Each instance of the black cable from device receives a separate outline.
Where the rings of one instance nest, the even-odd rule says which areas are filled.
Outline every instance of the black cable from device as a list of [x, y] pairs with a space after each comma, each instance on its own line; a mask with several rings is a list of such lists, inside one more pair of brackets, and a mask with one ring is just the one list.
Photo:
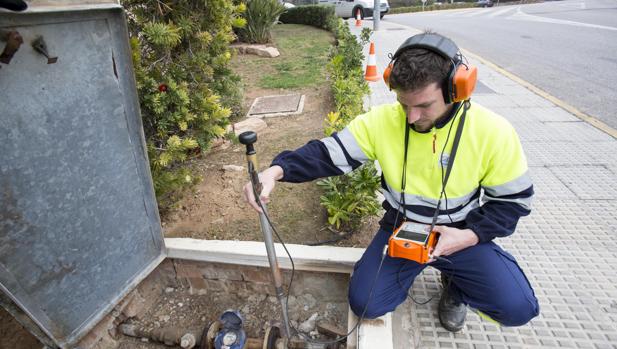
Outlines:
[[[448, 201], [447, 194], [445, 190], [445, 183], [444, 185], [445, 178], [444, 167], [442, 163], [443, 159], [443, 155], [445, 151], [455, 120], [453, 120], [448, 130], [447, 136], [441, 151], [439, 160], [441, 165], [441, 174], [442, 190], [439, 201], [441, 200], [442, 194], [445, 199], [445, 211], [449, 218], [451, 223], [454, 223], [448, 211]], [[459, 112], [462, 105], [455, 111], [455, 119]], [[462, 102], [465, 103], [467, 102]]]
[[[309, 343], [318, 344], [332, 344], [340, 342], [348, 337], [357, 329], [359, 329], [361, 323], [364, 318], [374, 291], [375, 286], [384, 261], [385, 260], [387, 245], [385, 245], [382, 254], [381, 260], [370, 289], [368, 299], [361, 315], [358, 319], [355, 325], [347, 334], [332, 341], [319, 341], [312, 339], [300, 332], [290, 323], [288, 325], [297, 334]], [[265, 218], [283, 247], [291, 262], [292, 270], [290, 280], [288, 286], [285, 304], [285, 311], [287, 314], [287, 318], [289, 318], [288, 311], [288, 305], [289, 295], [295, 272], [295, 265], [290, 253], [267, 213], [256, 192], [255, 184], [251, 180], [251, 185], [255, 201], [262, 210]], [[291, 337], [293, 334], [286, 334]]]
[[[453, 277], [454, 279], [456, 269], [453, 262], [446, 258], [445, 257], [435, 256], [434, 259], [438, 261], [443, 261], [451, 264], [453, 269], [452, 273], [449, 274], [448, 278], [447, 285], [444, 285], [444, 289], [448, 289], [450, 287]], [[410, 293], [411, 285], [407, 291], [407, 298], [411, 299], [415, 304], [420, 305], [424, 305], [430, 302], [434, 298], [435, 294], [431, 295], [429, 299], [425, 300], [426, 301], [418, 302]], [[400, 280], [400, 275], [404, 267], [403, 265], [397, 273], [397, 282], [402, 290], [406, 290]], [[444, 271], [439, 271], [442, 272]]]
[[[406, 179], [406, 168], [408, 145], [408, 130], [406, 130], [405, 141], [404, 140], [405, 148], [405, 152], [403, 164], [402, 184], [401, 185], [402, 188], [396, 215], [395, 218], [394, 223], [396, 226], [400, 212], [401, 204], [402, 202], [404, 216], [402, 220], [406, 220], [406, 208], [404, 196], [404, 191]], [[435, 212], [432, 221], [430, 230], [432, 231], [436, 223], [440, 208], [441, 199], [445, 197], [446, 201], [445, 208], [447, 214], [451, 222], [453, 221], [449, 213], [447, 212], [448, 208], [447, 201], [447, 195], [445, 191], [445, 181], [444, 166], [441, 166], [441, 178], [442, 186]], [[454, 116], [449, 128], [439, 159], [440, 163], [442, 162], [444, 152], [449, 140], [453, 126], [458, 115], [465, 102], [462, 102], [454, 113]], [[424, 305], [431, 301], [434, 297], [434, 295], [427, 300], [422, 302], [417, 301], [410, 293], [411, 291], [411, 285], [407, 292], [407, 297], [412, 300], [415, 304]], [[400, 281], [400, 274], [404, 266], [402, 266], [397, 273], [397, 282], [404, 291], [405, 289]], [[443, 260], [453, 264], [451, 261], [443, 257], [433, 257], [437, 260]], [[448, 288], [454, 275], [454, 271], [448, 279], [448, 285], [445, 287]], [[406, 127], [411, 127], [405, 119]]]

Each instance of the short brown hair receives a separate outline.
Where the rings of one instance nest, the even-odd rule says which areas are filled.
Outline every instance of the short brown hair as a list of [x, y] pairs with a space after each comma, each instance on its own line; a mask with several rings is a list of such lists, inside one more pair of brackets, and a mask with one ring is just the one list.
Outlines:
[[452, 62], [432, 51], [421, 48], [412, 48], [403, 52], [396, 60], [389, 79], [389, 85], [392, 90], [413, 91], [423, 88], [435, 82], [436, 82], [441, 89], [451, 69]]

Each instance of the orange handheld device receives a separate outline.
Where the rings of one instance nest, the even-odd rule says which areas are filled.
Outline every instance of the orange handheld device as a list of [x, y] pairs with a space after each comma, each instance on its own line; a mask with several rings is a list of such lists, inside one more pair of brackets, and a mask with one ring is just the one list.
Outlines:
[[395, 258], [403, 258], [415, 261], [421, 264], [426, 264], [429, 260], [429, 250], [433, 249], [437, 243], [438, 237], [438, 233], [430, 230], [430, 225], [411, 222], [404, 222], [401, 226], [394, 231], [389, 240], [388, 245], [388, 256]]

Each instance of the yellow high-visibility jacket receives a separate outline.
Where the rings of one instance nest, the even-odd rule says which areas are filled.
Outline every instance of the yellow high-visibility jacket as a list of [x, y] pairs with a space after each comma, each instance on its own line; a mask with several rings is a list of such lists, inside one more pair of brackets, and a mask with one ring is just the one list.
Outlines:
[[[409, 134], [405, 190], [404, 195], [405, 211], [402, 206], [401, 191], [404, 158], [406, 115], [399, 102], [377, 107], [357, 117], [343, 131], [318, 141], [312, 141], [295, 151], [286, 151], [278, 155], [272, 164], [281, 166], [284, 171], [283, 181], [300, 182], [350, 172], [368, 160], [377, 160], [382, 171], [382, 183], [386, 213], [381, 222], [382, 228], [391, 229], [400, 223], [394, 221], [397, 216], [401, 221], [403, 210], [409, 220], [430, 224], [441, 192], [442, 177], [445, 173], [456, 131], [463, 109], [459, 104], [455, 104], [452, 113], [436, 124], [430, 131], [422, 133], [411, 129]], [[472, 102], [467, 113], [458, 149], [437, 219], [437, 224], [473, 229], [482, 243], [498, 236], [506, 236], [512, 233], [520, 217], [530, 213], [533, 188], [527, 166], [526, 159], [516, 132], [510, 123], [502, 117]]]

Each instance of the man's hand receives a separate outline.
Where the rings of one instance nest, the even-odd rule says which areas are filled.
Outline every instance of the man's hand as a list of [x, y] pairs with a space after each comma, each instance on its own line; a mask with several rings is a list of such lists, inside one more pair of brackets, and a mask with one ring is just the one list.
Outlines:
[[460, 229], [444, 226], [435, 226], [434, 231], [441, 233], [437, 244], [431, 254], [429, 262], [436, 261], [435, 257], [442, 256], [447, 256], [471, 246], [476, 245], [479, 241], [478, 236], [470, 229]]
[[[272, 166], [259, 174], [259, 180], [262, 185], [262, 190], [260, 194], [260, 200], [263, 204], [267, 204], [269, 201], [269, 196], [272, 190], [274, 189], [276, 181], [282, 178], [284, 174], [283, 169], [279, 166]], [[257, 212], [262, 213], [262, 209], [260, 208], [258, 204], [255, 200], [253, 192], [252, 184], [250, 181], [243, 187], [243, 196], [244, 200], [250, 204]]]

